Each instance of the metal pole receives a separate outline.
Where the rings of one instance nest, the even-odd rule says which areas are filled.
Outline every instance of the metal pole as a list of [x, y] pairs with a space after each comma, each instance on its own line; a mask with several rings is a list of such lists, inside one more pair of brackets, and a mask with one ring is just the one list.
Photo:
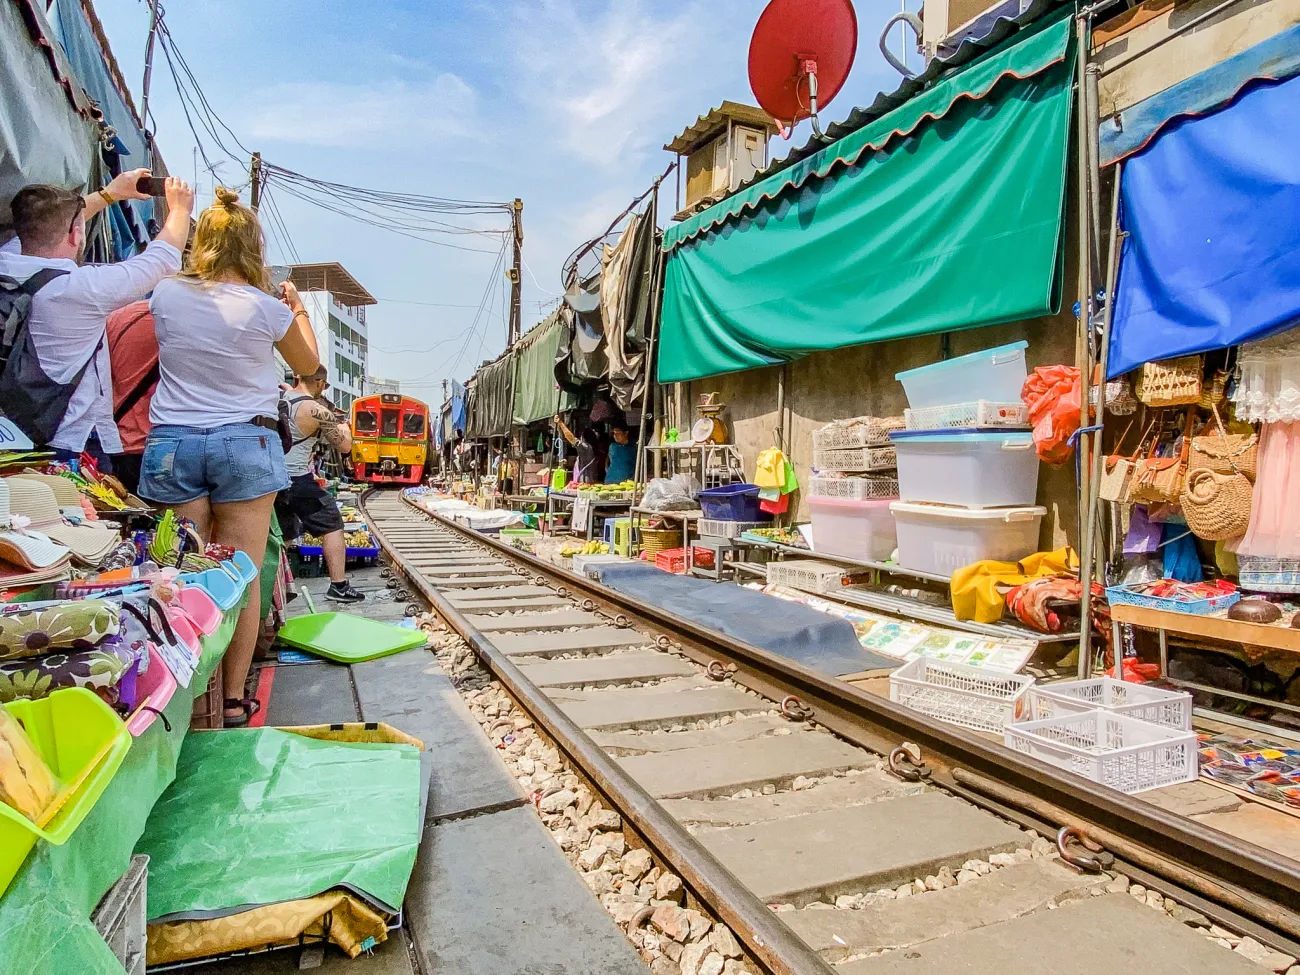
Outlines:
[[[650, 286], [651, 316], [647, 337], [644, 365], [645, 371], [645, 383], [642, 396], [642, 409], [638, 430], [637, 452], [634, 479], [637, 483], [641, 483], [646, 470], [646, 427], [648, 414], [653, 413], [653, 396], [657, 384], [655, 376], [658, 330], [661, 313], [661, 295], [665, 258], [661, 248], [656, 246]], [[658, 205], [658, 190], [656, 189], [646, 215], [657, 223]]]
[[[1090, 363], [1092, 283], [1091, 203], [1089, 199], [1089, 137], [1087, 131], [1089, 122], [1086, 102], [1089, 25], [1086, 17], [1078, 16], [1077, 23], [1078, 60], [1077, 92], [1078, 120], [1076, 165], [1078, 238], [1079, 319], [1076, 340], [1076, 363], [1079, 370], [1082, 390], [1087, 390], [1091, 383]], [[1091, 467], [1086, 435], [1079, 438], [1078, 535], [1080, 550], [1080, 640], [1077, 670], [1080, 680], [1091, 677], [1091, 597], [1093, 530], [1089, 517]], [[1089, 426], [1089, 397], [1085, 393], [1081, 398], [1081, 429]]]
[[250, 201], [252, 209], [257, 212], [260, 207], [262, 175], [262, 158], [260, 152], [255, 152], [252, 156], [250, 168]]
[[784, 425], [786, 390], [786, 366], [783, 364], [778, 371], [777, 402], [777, 423], [775, 431], [778, 449], [785, 450], [784, 437]]
[[1102, 271], [1100, 254], [1101, 242], [1099, 235], [1101, 226], [1100, 213], [1101, 200], [1100, 194], [1099, 133], [1099, 99], [1098, 82], [1101, 67], [1095, 62], [1089, 62], [1086, 69], [1085, 99], [1084, 104], [1087, 115], [1088, 189], [1091, 206], [1092, 247], [1090, 252], [1093, 260], [1090, 271], [1099, 277]]
[[148, 115], [154, 47], [159, 19], [159, 7], [158, 0], [148, 0], [150, 11], [150, 24], [146, 44], [144, 72], [142, 86], [141, 109], [141, 123], [148, 132]]
[[[1105, 394], [1108, 368], [1110, 335], [1114, 308], [1114, 293], [1118, 269], [1119, 248], [1122, 238], [1118, 226], [1118, 220], [1123, 162], [1116, 164], [1112, 192], [1105, 287], [1105, 300], [1098, 353], [1099, 365], [1099, 383], [1095, 425], [1099, 428], [1093, 436], [1093, 465], [1089, 492], [1086, 502], [1088, 507], [1087, 525], [1096, 526], [1099, 503], [1099, 492], [1104, 460], [1102, 441], [1105, 418]], [[1123, 646], [1119, 640], [1114, 640], [1115, 675], [1118, 680], [1124, 680], [1122, 665]], [[1099, 545], [1088, 566], [1088, 585], [1082, 597], [1090, 602], [1090, 590], [1094, 566], [1100, 549]], [[1103, 568], [1096, 573], [1104, 579], [1104, 559]]]
[[515, 198], [512, 205], [513, 263], [511, 278], [511, 304], [508, 340], [507, 344], [511, 345], [522, 336], [521, 318], [521, 271], [523, 234], [522, 225], [522, 214], [523, 204], [521, 198]]

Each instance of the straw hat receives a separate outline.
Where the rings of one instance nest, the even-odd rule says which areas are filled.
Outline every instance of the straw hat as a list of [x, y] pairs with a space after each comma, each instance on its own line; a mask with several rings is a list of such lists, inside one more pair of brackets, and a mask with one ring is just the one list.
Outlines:
[[93, 566], [103, 559], [121, 540], [117, 529], [88, 525], [73, 526], [64, 521], [53, 489], [44, 483], [12, 477], [7, 479], [9, 491], [9, 503], [12, 514], [22, 514], [30, 519], [30, 529], [46, 535], [70, 549], [75, 557]]
[[48, 569], [67, 563], [71, 553], [68, 548], [51, 540], [48, 536], [31, 530], [17, 531], [11, 527], [10, 490], [7, 479], [0, 479], [0, 559], [21, 568], [33, 571]]
[[76, 521], [84, 520], [85, 514], [81, 504], [81, 493], [73, 482], [68, 478], [58, 475], [25, 472], [21, 474], [11, 475], [11, 479], [23, 480], [46, 484], [53, 490], [59, 507], [64, 514]]

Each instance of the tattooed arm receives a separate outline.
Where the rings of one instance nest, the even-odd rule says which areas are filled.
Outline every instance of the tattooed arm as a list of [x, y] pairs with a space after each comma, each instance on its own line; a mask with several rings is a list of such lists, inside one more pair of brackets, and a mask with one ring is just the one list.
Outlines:
[[349, 424], [338, 419], [332, 409], [318, 402], [310, 401], [299, 405], [298, 409], [297, 424], [304, 434], [309, 434], [314, 426], [318, 436], [345, 456], [350, 452], [352, 445], [352, 437]]

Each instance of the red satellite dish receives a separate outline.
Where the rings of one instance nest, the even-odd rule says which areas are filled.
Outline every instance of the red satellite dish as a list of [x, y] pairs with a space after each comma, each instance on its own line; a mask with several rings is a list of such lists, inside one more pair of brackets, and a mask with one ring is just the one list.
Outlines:
[[782, 133], [787, 139], [796, 122], [812, 117], [815, 133], [821, 135], [816, 113], [828, 104], [841, 89], [853, 64], [858, 40], [856, 13], [850, 0], [771, 0], [761, 14], [749, 45], [748, 70], [751, 88], [761, 107], [785, 127]]

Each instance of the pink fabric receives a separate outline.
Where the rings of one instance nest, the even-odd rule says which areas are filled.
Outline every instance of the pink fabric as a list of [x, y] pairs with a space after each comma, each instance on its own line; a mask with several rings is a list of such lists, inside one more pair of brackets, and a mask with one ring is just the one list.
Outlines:
[[1280, 423], [1264, 423], [1262, 427], [1250, 522], [1246, 533], [1234, 548], [1230, 542], [1228, 548], [1240, 556], [1273, 559], [1300, 559], [1300, 470], [1300, 421]]

